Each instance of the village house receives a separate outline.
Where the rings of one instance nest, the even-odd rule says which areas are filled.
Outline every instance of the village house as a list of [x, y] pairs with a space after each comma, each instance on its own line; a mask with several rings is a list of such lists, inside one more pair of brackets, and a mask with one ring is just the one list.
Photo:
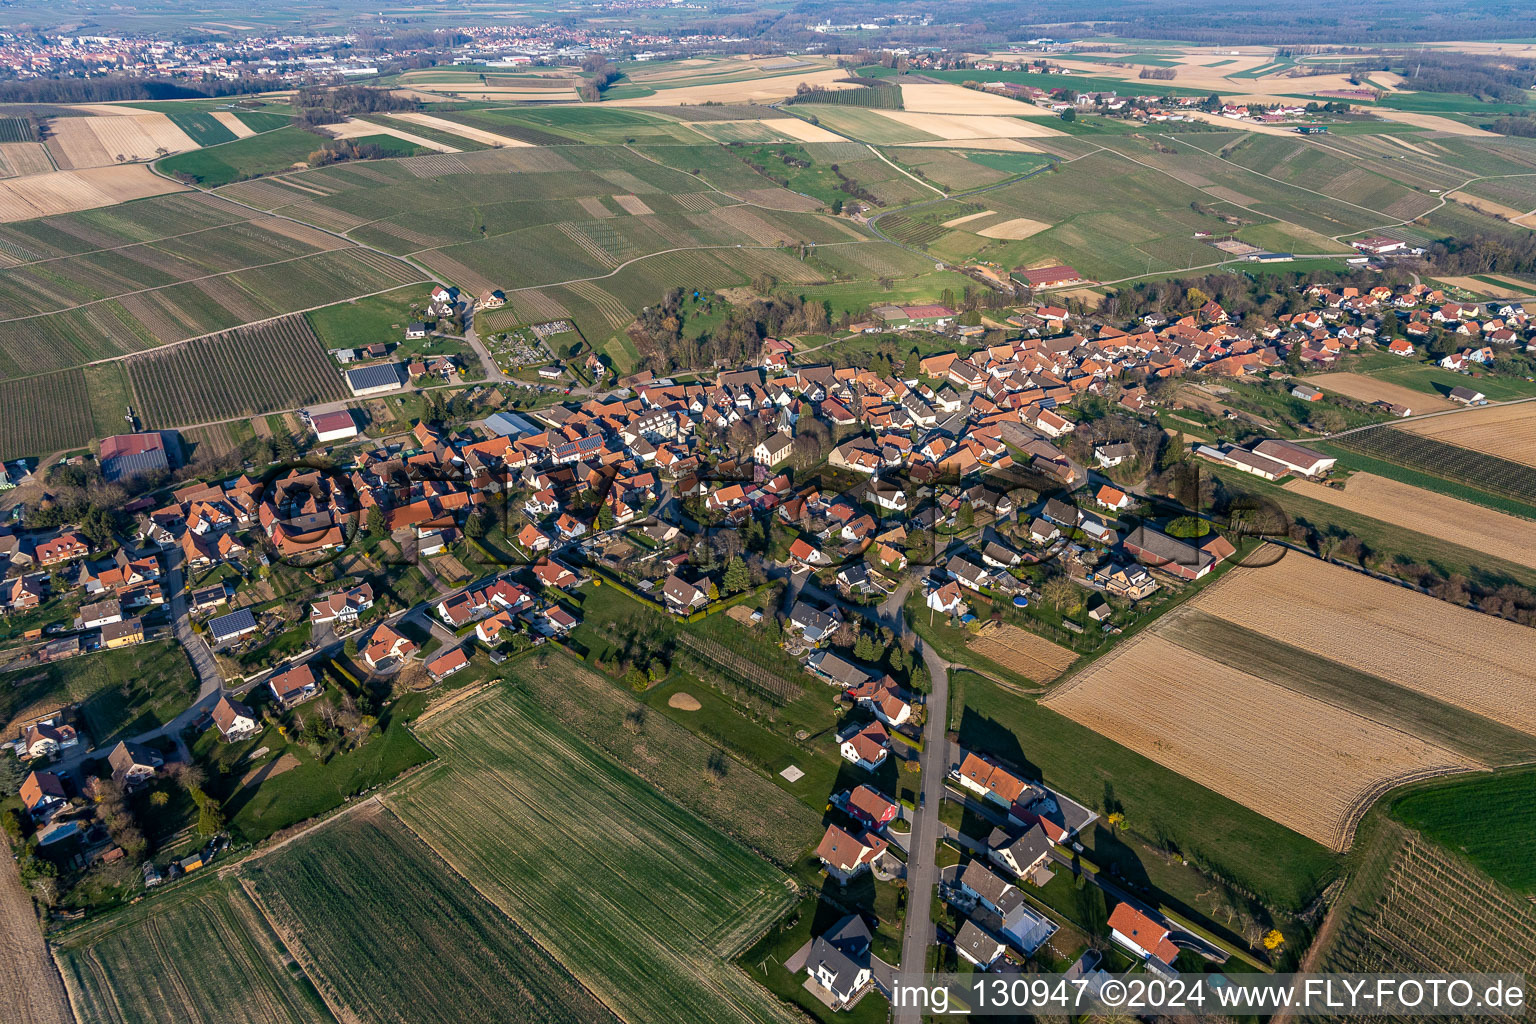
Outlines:
[[435, 682], [439, 682], [451, 675], [470, 666], [470, 661], [463, 647], [459, 646], [428, 660], [426, 664], [426, 668], [429, 674]]
[[844, 800], [844, 804], [849, 814], [861, 822], [867, 830], [878, 831], [898, 816], [899, 806], [868, 784], [862, 784], [849, 792]]
[[834, 1011], [852, 1008], [874, 984], [870, 961], [871, 932], [861, 917], [855, 914], [844, 917], [811, 942], [805, 965], [809, 983], [822, 991], [826, 1002]]
[[126, 790], [131, 790], [153, 778], [158, 770], [164, 763], [163, 757], [152, 748], [139, 744], [121, 740], [109, 753], [108, 758], [113, 780]]
[[1052, 876], [1045, 866], [1055, 845], [1038, 822], [1017, 836], [1000, 829], [995, 829], [988, 840], [988, 856], [996, 864], [1011, 873], [1014, 877], [1031, 879], [1037, 884], [1043, 884]]
[[958, 770], [958, 780], [961, 786], [1005, 807], [1011, 807], [1025, 790], [1027, 783], [985, 758], [974, 753], [967, 753]]
[[315, 695], [319, 690], [318, 682], [309, 663], [302, 663], [282, 672], [273, 674], [268, 681], [268, 687], [278, 705], [286, 708], [297, 704]]
[[954, 947], [959, 955], [983, 971], [989, 969], [1004, 955], [1006, 947], [1002, 941], [979, 926], [973, 920], [966, 920], [961, 926], [954, 939]]
[[1158, 973], [1167, 974], [1172, 972], [1172, 966], [1178, 955], [1178, 949], [1171, 940], [1169, 930], [1127, 902], [1122, 902], [1115, 907], [1108, 920], [1112, 939], [1136, 958]]
[[79, 742], [79, 735], [74, 727], [56, 718], [34, 722], [24, 728], [22, 738], [24, 754], [30, 759], [53, 757], [65, 750], [74, 748]]
[[311, 622], [317, 624], [335, 622], [343, 626], [355, 624], [359, 619], [361, 613], [371, 608], [374, 602], [373, 590], [371, 584], [365, 583], [354, 588], [334, 594], [323, 595], [311, 607]]
[[247, 739], [260, 730], [252, 709], [226, 696], [222, 696], [211, 712], [212, 720], [225, 740], [233, 742]]
[[55, 773], [33, 771], [23, 780], [18, 794], [24, 806], [34, 822], [43, 823], [47, 821], [63, 807], [67, 800], [62, 780]]
[[674, 573], [665, 580], [662, 589], [663, 601], [668, 611], [680, 615], [687, 615], [709, 603], [708, 593]]
[[382, 666], [388, 666], [397, 661], [403, 661], [414, 655], [418, 649], [415, 643], [398, 633], [386, 624], [381, 624], [374, 629], [363, 652], [364, 659], [370, 668], [378, 669]]
[[886, 851], [888, 843], [877, 836], [867, 834], [856, 836], [835, 824], [829, 825], [816, 851], [818, 857], [830, 876], [845, 884], [872, 867]]
[[840, 752], [843, 759], [867, 771], [876, 771], [887, 757], [890, 740], [889, 734], [881, 722], [875, 721], [861, 727], [853, 726], [839, 736]]

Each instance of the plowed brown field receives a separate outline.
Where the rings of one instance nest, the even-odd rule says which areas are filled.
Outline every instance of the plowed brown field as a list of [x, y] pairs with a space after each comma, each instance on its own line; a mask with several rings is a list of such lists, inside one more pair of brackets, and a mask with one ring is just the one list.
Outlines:
[[1294, 478], [1284, 488], [1314, 499], [1536, 569], [1536, 522], [1368, 473], [1357, 472], [1349, 477], [1344, 490]]
[[1338, 707], [1228, 667], [1148, 632], [1131, 640], [1052, 693], [1046, 702], [1051, 708], [1189, 778], [1336, 850], [1348, 849], [1361, 814], [1383, 790], [1409, 780], [1478, 767], [1470, 759]]
[[1077, 659], [1076, 653], [1027, 630], [1011, 625], [1000, 625], [987, 628], [969, 640], [967, 646], [977, 653], [1038, 683], [1050, 683]]
[[1188, 606], [1360, 671], [1365, 672], [1536, 736], [1536, 630], [1470, 610], [1309, 557], [1289, 553], [1270, 567], [1237, 568], [1194, 598]]
[[1529, 466], [1536, 466], [1536, 402], [1513, 405], [1482, 408], [1455, 415], [1404, 424], [1400, 429]]

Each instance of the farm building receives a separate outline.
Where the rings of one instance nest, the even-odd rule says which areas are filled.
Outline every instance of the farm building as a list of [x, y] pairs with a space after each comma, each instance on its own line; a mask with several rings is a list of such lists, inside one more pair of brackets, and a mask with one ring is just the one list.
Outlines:
[[1195, 545], [1172, 537], [1141, 524], [1122, 542], [1125, 550], [1145, 565], [1160, 569], [1185, 579], [1193, 580], [1205, 577], [1217, 563], [1216, 557]]
[[399, 390], [405, 383], [398, 363], [382, 363], [360, 367], [346, 371], [347, 383], [353, 394], [359, 397], [369, 396]]
[[160, 432], [149, 432], [113, 436], [103, 440], [99, 458], [103, 479], [110, 483], [125, 478], [171, 468], [171, 457], [164, 438]]
[[354, 437], [358, 432], [351, 410], [341, 410], [311, 416], [310, 422], [318, 441], [325, 442]]
[[1353, 247], [1362, 252], [1372, 255], [1385, 255], [1403, 252], [1407, 247], [1406, 242], [1396, 239], [1377, 236], [1354, 241], [1350, 243]]
[[1337, 461], [1336, 459], [1288, 441], [1277, 439], [1267, 439], [1254, 446], [1251, 450], [1254, 454], [1279, 463], [1294, 472], [1305, 476], [1314, 477], [1325, 474], [1333, 468]]
[[1015, 277], [1020, 278], [1032, 288], [1050, 288], [1082, 283], [1085, 279], [1074, 268], [1064, 265], [1055, 265], [1046, 267], [1017, 271]]
[[1458, 386], [1451, 389], [1447, 396], [1450, 401], [1469, 406], [1486, 404], [1486, 396], [1481, 392], [1462, 386]]

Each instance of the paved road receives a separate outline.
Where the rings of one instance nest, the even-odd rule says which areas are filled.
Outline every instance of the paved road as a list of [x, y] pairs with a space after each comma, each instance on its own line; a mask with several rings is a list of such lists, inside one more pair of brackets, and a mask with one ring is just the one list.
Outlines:
[[[949, 770], [949, 746], [945, 735], [948, 701], [948, 665], [930, 648], [918, 641], [918, 648], [932, 680], [924, 729], [924, 749], [921, 756], [920, 802], [914, 817], [907, 864], [908, 900], [901, 963], [906, 970], [924, 970], [928, 949], [936, 940], [935, 928], [928, 911], [939, 876], [936, 860], [936, 845], [942, 834], [938, 812], [942, 802], [943, 781]], [[895, 1012], [896, 1024], [921, 1024], [921, 1008], [909, 1007]]]

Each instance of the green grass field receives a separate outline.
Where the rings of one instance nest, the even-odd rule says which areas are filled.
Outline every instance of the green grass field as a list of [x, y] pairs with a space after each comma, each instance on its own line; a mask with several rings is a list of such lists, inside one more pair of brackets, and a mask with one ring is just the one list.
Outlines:
[[[254, 843], [284, 828], [321, 815], [431, 759], [432, 755], [406, 727], [406, 722], [425, 705], [425, 696], [415, 694], [394, 703], [362, 746], [322, 761], [304, 745], [290, 744], [273, 727], [236, 746], [221, 743], [216, 734], [203, 733], [194, 748], [194, 756], [201, 761], [226, 766], [209, 785], [208, 792], [219, 800], [231, 834], [239, 841]], [[242, 785], [241, 759], [263, 747], [292, 754], [300, 764], [251, 786]]]
[[1308, 903], [1336, 874], [1339, 860], [1324, 847], [1121, 746], [1023, 696], [1003, 688], [974, 673], [962, 671], [951, 675], [950, 725], [964, 748], [1000, 756], [1084, 803], [1102, 809], [1108, 799], [1121, 803], [1136, 832], [1165, 844], [1282, 909], [1296, 911]]
[[235, 878], [211, 875], [194, 879], [153, 900], [75, 930], [58, 942], [57, 958], [80, 1024], [138, 1021], [199, 1021], [205, 1024], [333, 1024], [334, 1018], [304, 971], [289, 968], [291, 954], [272, 931]]
[[[793, 1016], [729, 961], [786, 910], [794, 900], [783, 874], [632, 774], [526, 694], [502, 685], [421, 726], [422, 737], [440, 756], [440, 762], [395, 789], [388, 801], [404, 821], [605, 1003], [625, 1019], [710, 1022], [793, 1021]], [[570, 898], [599, 883], [601, 900]]]
[[200, 146], [204, 147], [232, 141], [237, 137], [231, 130], [209, 114], [200, 112], [175, 112], [168, 115], [170, 120], [179, 127]]
[[211, 188], [250, 178], [282, 171], [305, 161], [309, 154], [323, 147], [325, 139], [315, 134], [290, 124], [261, 134], [210, 148], [168, 157], [156, 164], [157, 169], [166, 174], [187, 176], [203, 187]]
[[1496, 880], [1528, 896], [1536, 892], [1536, 834], [1529, 826], [1528, 809], [1536, 798], [1536, 769], [1526, 768], [1416, 787], [1390, 802], [1390, 813], [1394, 818], [1461, 855]]
[[[682, 714], [665, 707], [665, 700], [648, 697], [644, 704], [618, 689], [620, 685], [575, 662], [558, 657], [541, 670], [532, 658], [521, 661], [510, 675], [533, 700], [630, 771], [648, 781], [722, 831], [784, 867], [789, 867], [821, 837], [819, 813], [836, 777], [836, 770], [807, 803], [796, 799], [793, 789], [812, 797], [812, 786], [780, 787], [777, 771], [807, 758], [792, 747], [780, 764], [773, 753], [742, 742], [731, 717], [750, 727], [739, 711], [726, 706], [693, 733], [685, 719], [704, 712]], [[726, 769], [727, 781], [718, 785], [711, 782], [710, 763]], [[711, 695], [696, 680], [686, 690], [701, 699]], [[744, 759], [719, 760], [721, 749], [734, 753], [739, 745]], [[749, 755], [766, 754], [759, 763]]]
[[240, 872], [277, 928], [293, 943], [291, 951], [344, 1019], [373, 1020], [407, 1019], [422, 1024], [466, 1024], [479, 1021], [515, 1024], [617, 1024], [615, 1018], [521, 930], [384, 809], [356, 813], [305, 836], [302, 840], [245, 866]]
[[307, 312], [305, 316], [325, 349], [362, 346], [376, 342], [395, 342], [403, 338], [403, 329], [411, 320], [410, 301], [425, 299], [425, 289], [409, 286], [382, 295], [336, 304]]

